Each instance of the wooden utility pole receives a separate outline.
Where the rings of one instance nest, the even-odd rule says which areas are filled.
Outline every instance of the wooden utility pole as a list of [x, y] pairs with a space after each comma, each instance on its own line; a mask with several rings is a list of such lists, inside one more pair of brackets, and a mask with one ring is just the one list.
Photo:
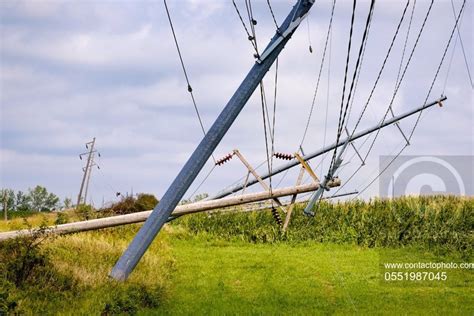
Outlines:
[[[184, 205], [180, 205], [173, 209], [172, 215], [173, 217], [219, 209], [255, 202], [273, 199], [273, 198], [299, 194], [309, 192], [316, 190], [320, 187], [319, 183], [313, 182], [313, 183], [291, 187], [276, 189], [271, 192], [267, 191], [223, 198], [217, 200], [201, 201]], [[91, 220], [80, 222], [70, 223], [54, 226], [48, 228], [49, 232], [57, 234], [66, 234], [117, 226], [135, 223], [143, 222], [148, 219], [153, 211], [140, 212]], [[27, 236], [33, 233], [31, 230], [20, 230], [18, 231], [0, 232], [0, 242], [9, 239], [14, 238], [20, 235]], [[328, 187], [335, 187], [341, 184], [340, 179], [327, 182]]]
[[[82, 201], [86, 202], [87, 190], [90, 178], [90, 175], [91, 169], [94, 164], [93, 160], [94, 156], [95, 136], [92, 141], [87, 143], [86, 144], [86, 148], [90, 150], [89, 151], [81, 154], [79, 156], [82, 161], [82, 156], [87, 154], [88, 156], [86, 165], [83, 169], [84, 172], [77, 201], [77, 205], [75, 206], [79, 206], [82, 202]], [[82, 197], [86, 180], [87, 180], [86, 188], [83, 200]]]

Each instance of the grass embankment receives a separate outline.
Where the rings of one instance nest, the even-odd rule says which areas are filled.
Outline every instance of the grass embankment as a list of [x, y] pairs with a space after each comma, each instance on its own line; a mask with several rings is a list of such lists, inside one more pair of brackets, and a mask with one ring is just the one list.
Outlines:
[[[158, 307], [162, 302], [173, 268], [174, 260], [170, 253], [169, 244], [165, 234], [153, 244], [150, 250], [128, 282], [122, 283], [112, 281], [107, 276], [111, 268], [122, 253], [138, 229], [137, 225], [53, 238], [43, 242], [39, 250], [20, 254], [15, 251], [16, 242], [0, 244], [1, 279], [0, 284], [0, 312], [10, 309], [10, 313], [29, 314], [57, 314], [92, 315], [126, 313], [134, 313], [144, 308]], [[13, 271], [21, 269], [24, 264], [29, 265], [33, 260], [34, 266], [27, 278], [20, 283], [16, 282]]]
[[[77, 314], [112, 314], [120, 312], [150, 314], [309, 314], [313, 313], [472, 314], [474, 303], [473, 277], [472, 270], [448, 270], [448, 281], [389, 283], [383, 281], [381, 263], [394, 261], [415, 262], [437, 261], [450, 262], [472, 261], [473, 227], [473, 199], [437, 198], [401, 199], [394, 202], [375, 201], [371, 203], [339, 204], [322, 204], [314, 219], [307, 219], [298, 208], [287, 235], [280, 235], [269, 212], [237, 214], [202, 214], [181, 218], [162, 232], [126, 283], [117, 283], [107, 279], [107, 274], [137, 231], [137, 225], [59, 237], [42, 244], [41, 250], [46, 252], [49, 264], [33, 273], [30, 281], [21, 286], [16, 286], [9, 282], [0, 293], [0, 302], [17, 302], [16, 311], [28, 314], [56, 313]], [[4, 247], [0, 252], [0, 263], [8, 262], [9, 254]], [[40, 223], [39, 217], [31, 220]]]

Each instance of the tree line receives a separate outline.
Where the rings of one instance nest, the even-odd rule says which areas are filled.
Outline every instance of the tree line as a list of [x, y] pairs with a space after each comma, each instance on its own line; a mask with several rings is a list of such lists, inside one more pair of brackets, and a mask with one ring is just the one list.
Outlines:
[[70, 198], [66, 198], [61, 204], [60, 198], [53, 193], [47, 191], [45, 187], [38, 185], [32, 189], [30, 187], [26, 193], [20, 190], [15, 192], [14, 190], [6, 188], [0, 190], [0, 206], [3, 210], [6, 204], [7, 211], [18, 211], [25, 212], [34, 211], [45, 212], [57, 210], [61, 208], [69, 208], [72, 206], [72, 202]]

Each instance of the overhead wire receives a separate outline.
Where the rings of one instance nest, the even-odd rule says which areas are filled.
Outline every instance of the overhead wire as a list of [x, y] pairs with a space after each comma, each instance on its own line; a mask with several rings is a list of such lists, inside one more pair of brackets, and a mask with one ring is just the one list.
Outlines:
[[[434, 1], [432, 0], [426, 14], [419, 32], [415, 42], [401, 76], [399, 81], [393, 92], [390, 103], [389, 104], [380, 124], [383, 124], [391, 107], [392, 106], [399, 89], [404, 78], [409, 65], [411, 61], [415, 51], [420, 38], [422, 34], [426, 24], [426, 22], [430, 14]], [[381, 129], [378, 129], [374, 138], [364, 159], [365, 161], [373, 148], [376, 141], [380, 133]]]
[[334, 0], [333, 3], [327, 32], [324, 47], [317, 80], [310, 109], [308, 117], [303, 134], [303, 135], [300, 142], [300, 147], [302, 146], [306, 137], [311, 120], [314, 109], [316, 99], [319, 87], [322, 72], [325, 60], [326, 53], [330, 34], [332, 27], [334, 12], [336, 1]]
[[366, 111], [374, 93], [382, 74], [392, 50], [405, 16], [410, 0], [407, 0], [404, 10], [400, 19], [393, 37], [392, 38], [390, 45], [378, 74], [367, 100], [351, 133], [351, 137], [354, 135]]
[[[469, 64], [467, 59], [466, 54], [464, 47], [463, 42], [459, 28], [460, 24], [460, 22], [458, 26], [457, 21], [456, 22], [456, 28], [458, 36], [461, 46], [464, 59], [465, 65], [470, 82], [471, 88], [473, 87], [473, 83], [470, 70], [469, 68]], [[456, 19], [456, 12], [453, 0], [451, 0], [451, 5], [453, 14], [455, 19], [459, 21], [459, 17]]]
[[[350, 117], [353, 106], [353, 105], [355, 98], [355, 94], [357, 90], [359, 80], [363, 63], [365, 55], [367, 44], [366, 45], [367, 39], [363, 45], [362, 53], [360, 59], [360, 65], [357, 70], [357, 75], [355, 80], [355, 84], [353, 90], [353, 95], [351, 99], [350, 97], [350, 105], [347, 116], [346, 123], [347, 121], [348, 122]], [[372, 15], [368, 21], [368, 24], [366, 30], [366, 38], [368, 38], [372, 21]], [[373, 15], [373, 10], [371, 14]], [[347, 127], [347, 123], [346, 124]]]
[[[350, 137], [349, 138], [353, 136], [370, 102], [372, 96], [377, 86], [377, 84], [385, 67], [387, 61], [398, 34], [403, 21], [410, 1], [408, 0], [406, 4], [403, 12], [395, 32], [390, 45], [376, 79], [368, 98], [351, 134], [347, 136]], [[337, 194], [341, 189], [347, 185], [361, 169], [365, 165], [365, 161], [367, 157], [364, 158], [359, 166], [350, 176], [344, 183], [341, 187], [340, 186], [333, 195]], [[371, 137], [366, 137], [363, 142], [349, 160], [351, 160], [356, 155], [358, 151], [360, 151], [365, 144]], [[344, 167], [344, 166], [338, 171], [340, 172]], [[412, 12], [413, 15], [413, 9]], [[356, 83], [357, 86], [357, 80]]]
[[257, 23], [253, 16], [253, 12], [251, 2], [250, 0], [245, 0], [245, 3], [248, 17], [251, 31], [252, 33], [253, 41], [256, 52], [256, 57], [258, 57], [259, 56], [257, 40], [256, 35], [255, 26]]
[[257, 47], [254, 42], [254, 38], [250, 33], [245, 23], [238, 7], [234, 0], [232, 0], [232, 2], [236, 12], [247, 35], [248, 40], [250, 41], [256, 53], [258, 54], [258, 50]]
[[[361, 42], [355, 67], [353, 74], [348, 96], [343, 116], [339, 118], [339, 127], [336, 140], [336, 146], [334, 150], [332, 159], [331, 164], [329, 170], [331, 169], [335, 162], [337, 150], [337, 145], [339, 144], [340, 136], [341, 136], [345, 121], [353, 90], [358, 69], [360, 65], [363, 49], [366, 44], [368, 37], [368, 32], [373, 14], [375, 2], [375, 0], [372, 0], [366, 22], [364, 31]], [[340, 116], [342, 112], [342, 105], [344, 101], [344, 93], [346, 82], [347, 72], [347, 68], [349, 60], [350, 48], [350, 44], [349, 44], [347, 61], [346, 62], [346, 67], [344, 84], [343, 91]], [[355, 8], [355, 3], [353, 9], [353, 14], [351, 28], [351, 32], [350, 39], [352, 36], [352, 26], [354, 18]]]
[[338, 145], [340, 135], [339, 130], [340, 130], [341, 122], [343, 114], [344, 102], [346, 86], [348, 69], [349, 65], [352, 40], [353, 28], [355, 16], [356, 6], [356, 0], [353, 0], [353, 6], [351, 22], [347, 52], [346, 62], [345, 66], [344, 77], [343, 87], [341, 99], [340, 110], [339, 115], [337, 135], [336, 142], [336, 146], [335, 150], [334, 150], [329, 169], [331, 169], [335, 159], [336, 153], [337, 143]]
[[412, 23], [415, 9], [416, 4], [416, 0], [414, 0], [413, 4], [410, 18], [404, 43], [403, 47], [402, 54], [398, 70], [397, 77], [395, 81], [395, 85], [397, 85], [398, 84], [401, 72], [405, 54], [409, 37]]
[[[166, 0], [163, 0], [168, 19], [169, 23], [172, 33], [174, 41], [177, 51], [183, 72], [187, 83], [187, 89], [190, 94], [192, 101], [198, 120], [204, 136], [206, 135], [206, 131], [198, 108], [190, 82], [188, 75], [179, 45], [173, 24], [168, 6]], [[213, 155], [211, 156], [215, 163], [215, 159]]]
[[309, 52], [312, 53], [313, 53], [311, 37], [310, 29], [309, 16], [309, 14], [307, 18], [306, 17], [307, 32]]
[[192, 193], [188, 196], [188, 200], [190, 200], [204, 184], [208, 179], [214, 170], [216, 166], [216, 164], [213, 164], [213, 165], [209, 171], [203, 179]]
[[[433, 5], [434, 1], [432, 0], [426, 14], [410, 54], [401, 76], [393, 92], [391, 100], [383, 117], [380, 124], [383, 124], [390, 109], [392, 105], [399, 88], [400, 87], [405, 75], [418, 43], [425, 26]], [[365, 161], [368, 157], [374, 146], [375, 142], [379, 135], [381, 129], [378, 129], [375, 135], [363, 160]], [[358, 194], [354, 199], [361, 195], [375, 180], [373, 180], [364, 189], [360, 190]], [[408, 141], [405, 146], [399, 151], [395, 157], [396, 159], [400, 155], [409, 144]], [[387, 169], [385, 169], [374, 179], [376, 179]], [[403, 13], [405, 13], [408, 6], [408, 2]], [[395, 159], [389, 163], [391, 164]], [[398, 27], [397, 30], [398, 33]]]
[[[323, 148], [326, 146], [327, 134], [328, 119], [329, 107], [330, 93], [331, 81], [331, 74], [332, 40], [332, 27], [330, 31], [329, 44], [328, 64], [327, 69], [327, 80], [326, 101], [325, 117], [324, 124], [323, 146]], [[324, 155], [320, 163], [320, 171], [322, 175], [324, 165], [325, 157], [326, 159], [327, 155]], [[333, 5], [335, 5], [335, 0], [333, 0]]]
[[273, 107], [272, 117], [271, 140], [271, 144], [270, 165], [270, 170], [269, 174], [270, 174], [269, 180], [270, 184], [270, 190], [272, 190], [272, 181], [273, 163], [273, 159], [275, 151], [275, 133], [276, 117], [277, 101], [278, 79], [278, 70], [279, 62], [278, 57], [275, 62], [275, 69], [274, 86]]
[[[348, 137], [353, 137], [367, 109], [376, 88], [380, 79], [387, 62], [390, 55], [395, 42], [397, 38], [406, 14], [410, 1], [408, 0], [405, 6], [402, 14], [388, 49], [381, 66], [376, 79], [373, 85], [366, 102], [362, 110], [352, 131]], [[350, 176], [345, 182], [334, 194], [337, 194], [343, 187], [349, 183], [365, 164], [367, 157], [367, 155], [362, 161], [360, 165]], [[356, 151], [360, 151], [365, 144], [371, 137], [366, 137], [362, 144], [358, 146], [360, 147]], [[414, 11], [414, 6], [412, 10], [412, 16]], [[352, 157], [356, 154], [355, 152]]]
[[266, 1], [272, 17], [274, 23], [277, 30], [278, 31], [279, 31], [279, 27], [274, 14], [270, 0], [268, 0]]
[[449, 63], [448, 62], [448, 67], [447, 69], [445, 78], [442, 91], [442, 94], [444, 94], [446, 89], [447, 84], [451, 69], [452, 64], [456, 50], [458, 40], [457, 42], [457, 37], [453, 47]]
[[360, 74], [361, 65], [362, 63], [366, 45], [368, 38], [375, 2], [375, 0], [371, 1], [371, 5], [367, 19], [361, 43], [361, 45], [359, 49], [358, 56], [352, 78], [347, 101], [346, 104], [346, 110], [344, 114], [340, 128], [339, 134], [341, 134], [345, 124], [344, 123], [346, 119], [346, 112], [349, 106], [352, 96], [353, 92], [354, 92], [357, 85], [358, 80], [357, 80]]
[[[265, 112], [265, 102], [263, 89], [262, 84], [260, 84], [260, 88], [262, 115], [264, 132], [265, 144], [267, 162], [267, 166], [269, 174], [270, 174], [270, 163], [269, 148], [268, 143], [267, 126], [267, 122]], [[271, 176], [270, 178], [270, 185], [271, 183]], [[270, 188], [271, 190], [271, 185]]]
[[[403, 47], [402, 54], [397, 74], [397, 77], [395, 81], [395, 86], [397, 86], [399, 82], [400, 77], [404, 59], [408, 41], [410, 33], [415, 8], [416, 4], [416, 0], [414, 0], [411, 13], [410, 19], [407, 30]], [[404, 133], [399, 123], [398, 122], [394, 124], [399, 130], [409, 145], [409, 142]], [[394, 117], [394, 114], [395, 116], [392, 105], [391, 107], [390, 105], [389, 110]]]
[[[441, 68], [443, 64], [448, 50], [454, 34], [458, 26], [459, 21], [465, 6], [466, 0], [464, 0], [462, 6], [458, 15], [455, 21], [455, 25], [451, 33], [447, 44], [445, 48], [440, 62], [438, 66], [435, 74], [428, 91], [423, 104], [426, 104], [431, 93], [438, 76]], [[423, 112], [423, 109], [419, 114], [412, 130], [409, 137], [409, 141], [411, 139], [416, 128], [419, 122], [421, 116]]]
[[362, 190], [358, 190], [358, 194], [351, 200], [353, 200], [357, 198], [363, 193], [380, 177], [390, 166], [402, 153], [409, 145], [406, 142], [401, 149], [398, 152], [390, 161], [379, 173], [379, 174], [370, 181]]
[[[427, 94], [424, 103], [425, 105], [431, 93], [433, 87], [439, 74], [439, 72], [443, 64], [448, 50], [454, 34], [457, 28], [459, 20], [461, 16], [465, 6], [466, 0], [464, 0], [462, 6], [456, 19], [455, 24], [452, 30], [448, 41], [443, 53], [440, 63], [439, 63], [433, 79], [428, 90]], [[355, 199], [359, 196], [383, 174], [390, 166], [401, 154], [408, 146], [406, 143], [402, 148], [379, 173], [371, 182], [360, 191], [354, 199]], [[420, 121], [423, 111], [420, 112], [409, 136], [410, 141]]]

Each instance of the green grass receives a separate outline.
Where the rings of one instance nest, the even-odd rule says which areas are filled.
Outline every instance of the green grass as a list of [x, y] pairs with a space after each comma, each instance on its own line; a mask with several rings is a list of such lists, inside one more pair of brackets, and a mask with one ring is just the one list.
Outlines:
[[[346, 313], [363, 314], [472, 314], [474, 310], [473, 278], [472, 271], [457, 271], [451, 274], [448, 282], [436, 284], [423, 283], [406, 286], [391, 286], [382, 280], [382, 272], [379, 267], [381, 254], [379, 250], [350, 245], [323, 244], [312, 242], [294, 245], [284, 243], [252, 245], [248, 243], [206, 240], [198, 238], [187, 240], [172, 240], [172, 252], [176, 260], [176, 269], [171, 278], [172, 286], [169, 299], [157, 310], [148, 310], [143, 314], [179, 314], [212, 315], [229, 314], [294, 315]], [[383, 250], [382, 257], [395, 259], [401, 256], [406, 260], [413, 261], [440, 258], [413, 248], [396, 250]], [[448, 257], [444, 260], [454, 259]]]

